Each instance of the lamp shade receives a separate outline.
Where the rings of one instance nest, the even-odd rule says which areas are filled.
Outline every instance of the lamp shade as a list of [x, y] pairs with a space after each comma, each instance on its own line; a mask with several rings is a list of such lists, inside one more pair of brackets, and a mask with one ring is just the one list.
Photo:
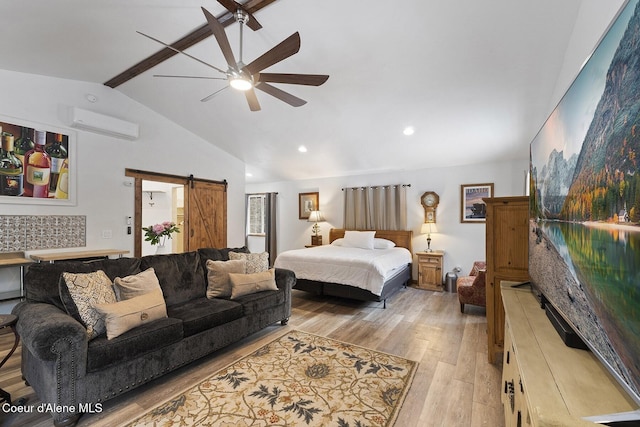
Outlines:
[[309, 215], [308, 222], [321, 222], [326, 221], [321, 211], [311, 211]]
[[421, 234], [433, 234], [438, 232], [435, 223], [423, 223], [421, 227]]

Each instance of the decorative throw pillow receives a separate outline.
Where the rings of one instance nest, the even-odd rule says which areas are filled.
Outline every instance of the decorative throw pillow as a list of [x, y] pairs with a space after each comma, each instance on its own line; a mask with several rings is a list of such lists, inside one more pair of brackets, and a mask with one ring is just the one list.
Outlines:
[[257, 273], [247, 274], [239, 274], [229, 273], [229, 279], [231, 283], [231, 299], [233, 299], [246, 295], [268, 290], [278, 290], [275, 280], [275, 269], [269, 269], [269, 270]]
[[246, 270], [246, 260], [240, 260], [219, 261], [209, 260], [206, 261], [208, 284], [206, 294], [208, 299], [219, 297], [227, 298], [231, 296], [231, 285], [229, 277], [229, 273], [244, 274]]
[[395, 247], [396, 245], [394, 242], [386, 239], [378, 238], [374, 238], [374, 249], [389, 249]]
[[103, 317], [95, 308], [95, 305], [113, 303], [117, 301], [112, 286], [112, 282], [102, 270], [89, 273], [73, 273], [63, 272], [59, 286], [64, 286], [71, 297], [74, 307], [69, 307], [69, 302], [65, 301], [65, 307], [70, 315], [74, 316], [74, 308], [79, 317], [79, 321], [84, 324], [87, 330], [88, 339], [90, 340], [105, 332], [106, 329]]
[[107, 339], [110, 340], [136, 327], [167, 316], [166, 306], [162, 292], [159, 288], [148, 293], [133, 297], [129, 299], [117, 302], [106, 304], [97, 304], [95, 308], [104, 318], [106, 329]]
[[120, 301], [126, 300], [154, 291], [159, 290], [162, 292], [157, 276], [156, 276], [154, 268], [151, 267], [144, 271], [137, 274], [124, 277], [125, 278], [116, 277], [114, 281], [114, 288], [117, 300]]
[[269, 269], [269, 252], [257, 253], [243, 253], [229, 252], [229, 256], [230, 260], [246, 260], [246, 268], [245, 273], [249, 274], [263, 272]]
[[345, 231], [344, 242], [343, 246], [366, 249], [374, 249], [374, 241], [375, 231], [355, 231], [349, 230]]

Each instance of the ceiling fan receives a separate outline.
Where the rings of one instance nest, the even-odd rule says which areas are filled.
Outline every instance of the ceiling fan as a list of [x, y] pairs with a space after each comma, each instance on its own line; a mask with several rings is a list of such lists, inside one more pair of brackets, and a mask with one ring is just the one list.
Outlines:
[[258, 21], [238, 3], [233, 0], [217, 0], [232, 13], [240, 28], [240, 37], [239, 60], [236, 60], [223, 26], [219, 22], [217, 18], [203, 7], [202, 9], [210, 29], [218, 43], [228, 66], [226, 71], [190, 55], [141, 32], [137, 32], [175, 51], [183, 54], [225, 75], [225, 77], [206, 77], [184, 76], [154, 75], [160, 77], [198, 78], [227, 80], [230, 84], [202, 99], [201, 102], [206, 102], [222, 91], [230, 87], [244, 92], [251, 111], [259, 111], [261, 108], [254, 89], [258, 89], [296, 108], [303, 105], [307, 102], [270, 84], [277, 83], [318, 86], [327, 81], [329, 75], [307, 74], [270, 73], [262, 73], [263, 70], [291, 56], [300, 50], [300, 37], [298, 31], [248, 64], [244, 64], [242, 56], [243, 52], [243, 27], [246, 25], [255, 31], [263, 28]]

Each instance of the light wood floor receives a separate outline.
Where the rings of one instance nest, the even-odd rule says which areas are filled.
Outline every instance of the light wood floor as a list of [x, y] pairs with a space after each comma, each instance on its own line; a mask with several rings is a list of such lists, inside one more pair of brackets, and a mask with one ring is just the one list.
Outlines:
[[[380, 303], [361, 303], [348, 300], [314, 296], [294, 290], [293, 313], [288, 326], [274, 325], [240, 342], [129, 393], [105, 403], [102, 413], [82, 416], [78, 427], [117, 426], [130, 420], [238, 359], [276, 338], [289, 329], [297, 329], [405, 357], [419, 362], [419, 368], [395, 425], [401, 427], [446, 426], [479, 426], [504, 427], [503, 410], [500, 400], [501, 366], [487, 363], [486, 317], [484, 308], [467, 306], [465, 315], [460, 312], [456, 294], [431, 292], [408, 287], [390, 299], [385, 310]], [[27, 397], [27, 406], [35, 407], [40, 403], [32, 389], [24, 385], [20, 375], [20, 347], [0, 371], [0, 387], [10, 392], [13, 399]], [[6, 414], [0, 409], [0, 426], [52, 426], [52, 418], [42, 414]], [[11, 334], [0, 335], [0, 360], [9, 350], [13, 342]]]

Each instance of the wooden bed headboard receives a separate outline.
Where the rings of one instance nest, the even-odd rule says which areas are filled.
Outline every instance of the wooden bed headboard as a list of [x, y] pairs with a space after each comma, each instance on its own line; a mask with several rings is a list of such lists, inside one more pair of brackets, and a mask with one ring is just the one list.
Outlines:
[[[376, 230], [375, 237], [389, 240], [394, 242], [398, 246], [408, 249], [412, 254], [412, 230], [405, 231], [403, 230]], [[339, 238], [343, 238], [346, 230], [344, 229], [339, 229], [331, 228], [329, 235], [329, 241], [330, 243]], [[374, 231], [372, 230], [358, 230], [361, 231]]]

